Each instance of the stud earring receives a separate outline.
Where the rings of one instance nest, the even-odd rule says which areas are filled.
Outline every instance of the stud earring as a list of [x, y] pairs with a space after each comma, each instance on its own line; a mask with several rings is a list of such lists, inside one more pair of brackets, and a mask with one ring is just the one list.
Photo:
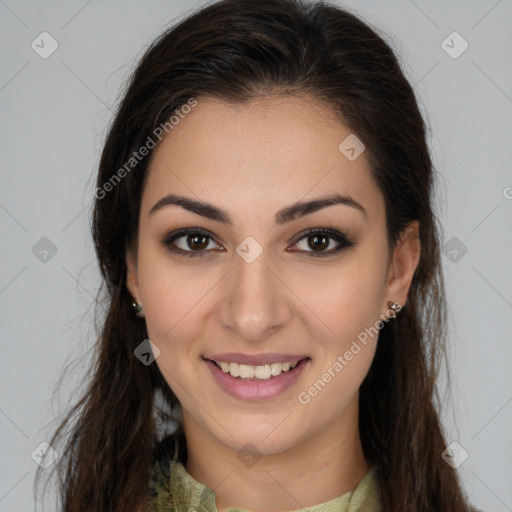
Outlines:
[[391, 316], [392, 318], [396, 318], [396, 313], [400, 311], [402, 309], [402, 305], [399, 305], [401, 304], [390, 301], [389, 300], [388, 305], [392, 313], [391, 312]]
[[137, 313], [141, 312], [143, 310], [143, 306], [137, 302], [133, 302], [132, 305], [136, 312]]

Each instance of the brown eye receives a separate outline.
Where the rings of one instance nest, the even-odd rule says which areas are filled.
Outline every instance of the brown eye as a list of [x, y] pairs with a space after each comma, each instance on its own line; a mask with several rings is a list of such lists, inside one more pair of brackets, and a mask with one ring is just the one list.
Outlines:
[[211, 249], [223, 249], [217, 244], [216, 244], [211, 234], [194, 228], [188, 228], [171, 233], [162, 240], [163, 245], [167, 247], [171, 252], [181, 256], [200, 257], [205, 256], [209, 253]]
[[321, 251], [325, 249], [329, 246], [329, 237], [324, 235], [321, 236], [317, 235], [309, 235], [311, 236], [307, 237], [309, 247], [316, 251]]
[[[308, 231], [301, 237], [295, 245], [299, 247], [298, 252], [303, 252], [312, 256], [328, 256], [336, 253], [346, 248], [354, 247], [355, 243], [342, 233], [335, 230], [324, 228], [320, 229], [316, 228]], [[291, 252], [297, 252], [294, 250]]]
[[186, 238], [187, 243], [190, 248], [194, 250], [200, 250], [205, 249], [208, 245], [208, 237], [204, 235], [200, 234], [198, 235], [188, 235]]

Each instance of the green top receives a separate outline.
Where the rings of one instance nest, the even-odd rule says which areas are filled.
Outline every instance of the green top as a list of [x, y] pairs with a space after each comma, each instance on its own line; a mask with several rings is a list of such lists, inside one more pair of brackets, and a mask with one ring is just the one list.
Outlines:
[[[175, 459], [163, 465], [157, 465], [151, 477], [148, 512], [219, 512], [215, 503], [215, 494], [211, 489], [195, 480], [186, 470], [182, 463]], [[380, 512], [380, 491], [375, 467], [368, 472], [355, 489], [327, 502], [300, 510], [300, 512]], [[248, 512], [241, 509], [231, 507], [225, 512]]]

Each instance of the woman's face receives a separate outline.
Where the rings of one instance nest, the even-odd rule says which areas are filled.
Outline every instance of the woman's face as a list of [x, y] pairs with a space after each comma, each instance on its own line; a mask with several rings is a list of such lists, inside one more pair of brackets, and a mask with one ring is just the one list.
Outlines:
[[[274, 95], [239, 106], [203, 97], [153, 152], [142, 198], [137, 259], [127, 255], [129, 290], [144, 308], [149, 337], [161, 352], [155, 361], [182, 406], [185, 425], [237, 451], [249, 443], [261, 453], [280, 453], [342, 424], [357, 422], [358, 390], [372, 363], [381, 320], [389, 317], [388, 300], [404, 304], [419, 254], [415, 237], [397, 248], [394, 255], [388, 253], [383, 196], [372, 179], [368, 161], [350, 130], [333, 118], [326, 107], [308, 98]], [[182, 197], [181, 205], [163, 200], [170, 195]], [[190, 228], [192, 234], [178, 232]]]

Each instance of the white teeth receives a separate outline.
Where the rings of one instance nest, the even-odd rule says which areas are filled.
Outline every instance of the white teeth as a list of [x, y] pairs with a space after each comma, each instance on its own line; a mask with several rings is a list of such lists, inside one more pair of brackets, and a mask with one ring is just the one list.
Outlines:
[[218, 361], [214, 362], [221, 368], [223, 372], [228, 373], [234, 377], [239, 377], [245, 379], [249, 379], [256, 378], [262, 380], [267, 380], [280, 374], [296, 367], [299, 361], [280, 363], [275, 363], [256, 366]]
[[226, 363], [229, 364], [229, 373], [234, 377], [239, 377], [240, 375], [240, 369], [239, 371], [240, 365], [237, 363]]
[[274, 363], [272, 364], [271, 365], [271, 374], [272, 376], [276, 376], [280, 374], [282, 369], [282, 367], [280, 363]]
[[255, 372], [255, 367], [253, 366], [240, 364], [239, 367], [239, 374], [241, 378], [254, 378]]
[[254, 376], [259, 379], [268, 380], [271, 376], [271, 368], [269, 364], [262, 366], [256, 366], [255, 369]]

